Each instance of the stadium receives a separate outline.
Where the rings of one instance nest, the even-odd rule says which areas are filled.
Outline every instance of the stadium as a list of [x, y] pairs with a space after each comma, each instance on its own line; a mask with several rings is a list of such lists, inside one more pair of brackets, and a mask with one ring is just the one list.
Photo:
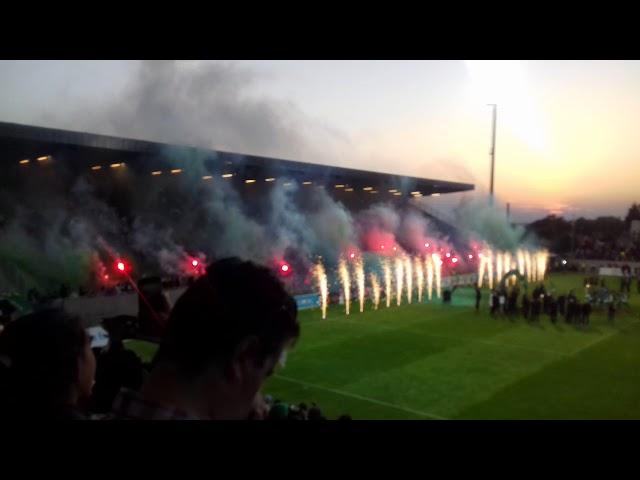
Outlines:
[[[535, 251], [499, 252], [479, 239], [468, 239], [454, 222], [421, 207], [416, 201], [430, 196], [473, 190], [474, 185], [373, 172], [15, 124], [1, 123], [0, 146], [3, 152], [0, 292], [28, 310], [27, 293], [35, 288], [94, 325], [107, 315], [137, 315], [138, 295], [126, 287], [144, 277], [161, 276], [172, 304], [207, 262], [231, 254], [249, 257], [274, 269], [298, 302], [302, 333], [285, 366], [269, 380], [265, 392], [290, 403], [317, 401], [331, 418], [347, 412], [355, 419], [483, 419], [640, 418], [640, 383], [637, 378], [638, 298], [633, 296], [612, 322], [604, 308], [595, 308], [588, 325], [540, 320], [532, 321], [489, 313], [490, 292], [501, 284], [526, 289], [538, 283], [557, 295], [573, 291], [580, 302], [590, 294], [581, 274], [557, 272]], [[150, 363], [157, 345], [134, 338], [126, 342], [128, 347]], [[393, 234], [386, 229], [378, 204], [401, 219]], [[346, 217], [362, 220], [344, 222], [353, 232], [330, 228]], [[481, 285], [481, 308], [474, 309], [476, 283]], [[72, 295], [57, 295], [60, 284], [73, 291]], [[618, 278], [605, 278], [612, 285]]]
[[[38, 209], [48, 206], [78, 183], [91, 192], [91, 200], [96, 200], [111, 210], [126, 223], [132, 224], [134, 210], [154, 220], [165, 217], [175, 226], [194, 209], [201, 209], [208, 190], [228, 189], [238, 196], [238, 203], [248, 218], [261, 221], [269, 215], [267, 197], [276, 187], [285, 190], [295, 184], [299, 187], [290, 199], [303, 214], [314, 208], [312, 192], [320, 188], [352, 214], [384, 201], [399, 209], [410, 208], [409, 202], [412, 198], [473, 190], [474, 185], [388, 174], [187, 147], [15, 124], [0, 123], [0, 146], [3, 150], [3, 183], [5, 220], [15, 213], [16, 208], [9, 207], [9, 197], [20, 199], [17, 205]], [[420, 212], [449, 234], [453, 226], [426, 212]], [[203, 244], [190, 237], [191, 250], [207, 250]], [[152, 268], [145, 259], [138, 258], [144, 268]], [[142, 204], [144, 197], [151, 197], [154, 203]], [[206, 254], [216, 256], [215, 252], [209, 250]], [[181, 244], [190, 243], [182, 238]], [[150, 192], [143, 196], [137, 192]]]

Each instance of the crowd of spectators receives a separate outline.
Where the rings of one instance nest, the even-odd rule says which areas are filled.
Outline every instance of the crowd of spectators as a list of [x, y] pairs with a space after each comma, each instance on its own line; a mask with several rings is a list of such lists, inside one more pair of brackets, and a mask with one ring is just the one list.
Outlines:
[[628, 242], [620, 241], [610, 242], [606, 242], [595, 240], [586, 237], [579, 240], [576, 246], [574, 253], [575, 258], [579, 259], [600, 260], [623, 261], [635, 262], [640, 261], [640, 241]]
[[[261, 394], [264, 382], [284, 365], [287, 351], [293, 347], [300, 334], [296, 302], [276, 276], [267, 268], [234, 257], [213, 262], [205, 274], [193, 281], [171, 309], [160, 300], [159, 312], [157, 302], [144, 300], [148, 322], [146, 326], [138, 317], [122, 316], [103, 319], [102, 325], [108, 334], [107, 345], [99, 345], [83, 326], [81, 319], [58, 309], [45, 309], [10, 321], [0, 335], [0, 415], [4, 419], [20, 420], [27, 418], [58, 419], [204, 419], [325, 420], [325, 416], [316, 404], [289, 404]], [[133, 351], [126, 348], [124, 339], [140, 334], [159, 345], [151, 364], [145, 364]], [[150, 332], [148, 323], [159, 321]]]

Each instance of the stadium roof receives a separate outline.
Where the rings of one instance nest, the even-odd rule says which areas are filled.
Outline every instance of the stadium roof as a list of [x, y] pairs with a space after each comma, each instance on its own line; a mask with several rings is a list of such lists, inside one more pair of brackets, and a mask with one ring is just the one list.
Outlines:
[[101, 159], [105, 162], [125, 161], [125, 153], [127, 166], [137, 173], [149, 175], [154, 171], [170, 168], [186, 169], [196, 161], [211, 175], [233, 174], [237, 180], [256, 179], [260, 180], [280, 177], [327, 187], [350, 189], [367, 193], [382, 193], [400, 196], [441, 194], [473, 190], [475, 185], [469, 184], [406, 176], [257, 156], [122, 138], [110, 136], [0, 122], [0, 144], [3, 150], [3, 162], [18, 163], [32, 157], [32, 161], [44, 155], [55, 155], [57, 150], [66, 146], [75, 149], [91, 149], [96, 153], [89, 158], [86, 154], [74, 160], [70, 154], [64, 161], [75, 163], [76, 168], [89, 168]]

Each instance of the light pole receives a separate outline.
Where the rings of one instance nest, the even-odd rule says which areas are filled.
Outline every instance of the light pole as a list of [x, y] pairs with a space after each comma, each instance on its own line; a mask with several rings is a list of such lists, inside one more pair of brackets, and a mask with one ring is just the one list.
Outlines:
[[492, 124], [492, 141], [490, 154], [491, 156], [491, 163], [490, 186], [490, 205], [493, 205], [494, 199], [494, 180], [495, 158], [496, 127], [497, 111], [497, 104], [486, 104], [493, 107]]

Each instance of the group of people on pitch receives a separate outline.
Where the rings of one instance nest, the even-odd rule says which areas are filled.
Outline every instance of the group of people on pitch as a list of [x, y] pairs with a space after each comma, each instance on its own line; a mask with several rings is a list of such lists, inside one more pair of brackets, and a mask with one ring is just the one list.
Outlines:
[[[536, 322], [540, 320], [541, 315], [547, 315], [552, 323], [557, 323], [559, 316], [563, 317], [566, 323], [578, 325], [588, 325], [592, 311], [592, 306], [589, 301], [580, 302], [572, 289], [569, 294], [555, 297], [553, 293], [546, 290], [543, 284], [538, 284], [530, 296], [526, 290], [521, 296], [519, 287], [516, 285], [510, 288], [503, 286], [492, 290], [489, 299], [490, 314], [494, 317], [503, 316], [513, 320], [520, 315], [527, 321]], [[481, 290], [476, 286], [476, 310], [480, 309]], [[613, 320], [610, 313], [610, 320]]]

